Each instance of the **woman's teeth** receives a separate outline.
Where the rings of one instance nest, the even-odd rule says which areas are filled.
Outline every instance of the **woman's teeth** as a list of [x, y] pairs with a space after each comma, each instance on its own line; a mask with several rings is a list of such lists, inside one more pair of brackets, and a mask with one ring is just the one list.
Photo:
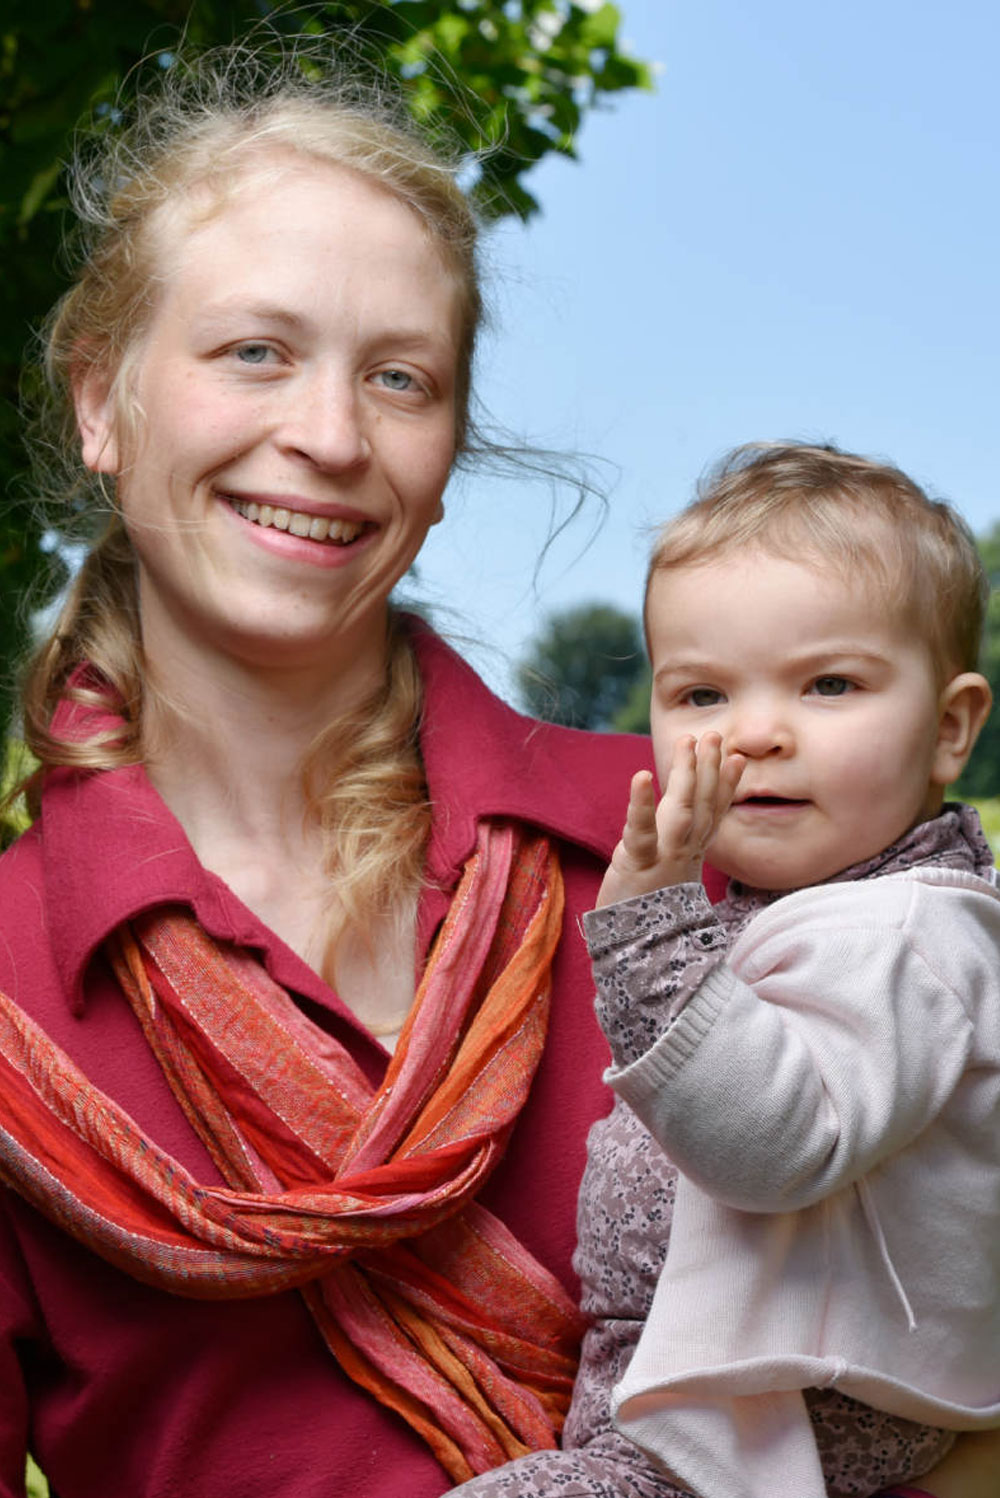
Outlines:
[[267, 504], [241, 501], [233, 499], [230, 504], [242, 517], [257, 525], [275, 528], [303, 538], [321, 542], [328, 541], [338, 544], [347, 544], [356, 539], [363, 529], [362, 523], [317, 516]]

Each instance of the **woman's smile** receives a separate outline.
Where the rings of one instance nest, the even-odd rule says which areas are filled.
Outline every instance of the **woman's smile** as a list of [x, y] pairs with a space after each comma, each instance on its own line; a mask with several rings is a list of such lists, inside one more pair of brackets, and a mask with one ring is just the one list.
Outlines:
[[257, 501], [222, 496], [235, 513], [255, 527], [318, 543], [326, 549], [333, 548], [345, 550], [361, 537], [374, 531], [376, 527], [369, 521], [339, 515], [325, 514], [305, 508], [290, 500], [283, 502], [277, 498]]

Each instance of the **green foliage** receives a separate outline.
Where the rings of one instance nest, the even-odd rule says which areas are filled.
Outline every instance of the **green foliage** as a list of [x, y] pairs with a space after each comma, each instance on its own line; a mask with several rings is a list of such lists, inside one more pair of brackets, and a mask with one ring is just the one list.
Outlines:
[[652, 683], [651, 671], [648, 661], [644, 658], [641, 671], [633, 683], [624, 702], [613, 718], [611, 726], [614, 731], [643, 734], [650, 734], [650, 698]]
[[26, 1486], [27, 1498], [49, 1498], [49, 1488], [45, 1478], [31, 1458], [28, 1457]]
[[617, 91], [650, 85], [648, 68], [619, 51], [617, 6], [564, 0], [318, 0], [299, 6], [247, 0], [4, 0], [0, 26], [0, 289], [0, 569], [0, 734], [5, 726], [11, 668], [27, 644], [29, 623], [25, 597], [34, 586], [36, 603], [58, 585], [58, 570], [46, 576], [42, 522], [26, 503], [18, 513], [12, 496], [26, 469], [18, 407], [19, 366], [29, 337], [61, 292], [60, 249], [67, 227], [62, 167], [78, 122], [113, 130], [138, 88], [169, 61], [182, 36], [193, 49], [249, 36], [264, 51], [271, 36], [321, 35], [346, 41], [354, 54], [371, 57], [401, 82], [411, 112], [429, 132], [476, 155], [485, 151], [472, 192], [485, 216], [532, 215], [538, 205], [522, 181], [536, 161], [554, 151], [573, 158], [575, 137], [587, 110]]
[[7, 798], [12, 792], [35, 768], [36, 762], [25, 746], [14, 738], [10, 738], [3, 746], [0, 758], [0, 848], [5, 847], [29, 825], [29, 816], [23, 799], [20, 795], [8, 807]]
[[634, 617], [612, 606], [592, 603], [551, 614], [517, 670], [518, 687], [527, 710], [542, 719], [582, 728], [610, 729], [646, 664], [640, 626]]
[[982, 732], [966, 769], [956, 787], [955, 794], [966, 799], [1000, 797], [1000, 522], [976, 542], [993, 589], [989, 604], [980, 667], [990, 684], [994, 697], [994, 709]]
[[983, 800], [977, 800], [972, 803], [978, 811], [986, 838], [994, 855], [995, 862], [1000, 858], [1000, 796]]

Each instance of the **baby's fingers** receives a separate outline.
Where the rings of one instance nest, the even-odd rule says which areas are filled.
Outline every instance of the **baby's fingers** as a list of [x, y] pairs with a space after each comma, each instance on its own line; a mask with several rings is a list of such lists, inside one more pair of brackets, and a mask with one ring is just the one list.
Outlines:
[[718, 801], [718, 816], [721, 817], [729, 809], [746, 765], [746, 756], [737, 752], [727, 754], [722, 763], [719, 778]]
[[632, 778], [626, 819], [621, 838], [616, 846], [598, 893], [596, 904], [598, 908], [651, 891], [662, 883], [658, 867], [658, 839], [656, 821], [656, 803], [652, 777], [649, 771], [639, 771]]
[[631, 782], [629, 802], [621, 840], [621, 846], [629, 862], [637, 868], [647, 868], [656, 862], [657, 854], [656, 802], [652, 776], [649, 771], [641, 770], [634, 775]]
[[656, 813], [656, 817], [662, 854], [667, 857], [688, 856], [696, 840], [696, 829], [699, 818], [698, 809], [702, 793], [696, 742], [692, 736], [683, 736], [674, 745], [665, 789]]
[[718, 734], [710, 732], [697, 741], [690, 737], [681, 738], [675, 746], [668, 782], [668, 793], [661, 804], [661, 836], [666, 836], [688, 851], [702, 851], [717, 821], [721, 757], [721, 740]]
[[722, 745], [721, 736], [713, 731], [702, 736], [696, 747], [696, 780], [692, 808], [695, 835], [703, 844], [711, 834], [717, 820], [722, 756]]
[[720, 820], [730, 806], [745, 763], [744, 756], [736, 754], [724, 754], [721, 736], [713, 731], [703, 735], [689, 754], [689, 766], [678, 787], [679, 795], [687, 795], [683, 802], [689, 821], [688, 841], [690, 847], [702, 852], [714, 836]]

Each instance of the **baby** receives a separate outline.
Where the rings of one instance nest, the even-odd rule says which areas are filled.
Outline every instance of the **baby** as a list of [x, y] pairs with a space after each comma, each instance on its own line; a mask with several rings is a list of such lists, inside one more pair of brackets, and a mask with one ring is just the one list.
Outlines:
[[[990, 687], [975, 669], [988, 584], [963, 522], [896, 470], [829, 448], [761, 445], [736, 451], [660, 537], [650, 567], [644, 615], [653, 674], [651, 721], [662, 800], [642, 772], [633, 781], [626, 827], [586, 927], [618, 1098], [610, 1116], [593, 1127], [581, 1196], [578, 1253], [583, 1308], [592, 1317], [561, 1452], [538, 1452], [462, 1487], [468, 1498], [684, 1498], [852, 1498], [916, 1479], [947, 1453], [959, 1429], [1000, 1424], [1000, 1136], [1000, 905], [990, 852], [972, 808], [943, 802], [990, 710]], [[725, 898], [713, 908], [700, 886], [703, 856], [731, 879]]]
[[[899, 1419], [952, 1429], [1000, 1423], [1000, 1133], [1000, 895], [974, 811], [942, 800], [965, 764], [990, 708], [990, 688], [975, 668], [984, 603], [982, 571], [965, 526], [898, 472], [828, 449], [762, 446], [734, 454], [703, 497], [664, 530], [652, 558], [645, 618], [653, 675], [651, 726], [663, 796], [657, 806], [648, 774], [634, 778], [625, 830], [586, 928], [614, 1063], [608, 1077], [679, 1170], [667, 1259], [637, 1352], [613, 1396], [617, 1424], [678, 1482], [706, 1498], [823, 1498], [829, 1492], [861, 1493], [920, 1472], [872, 1470], [870, 1487], [852, 1485], [833, 1451], [822, 1463], [804, 1391], [836, 1391], [861, 1404], [842, 1408], [877, 1452], [883, 1411], [891, 1449]], [[726, 901], [713, 911], [699, 886], [703, 856], [731, 879]]]

